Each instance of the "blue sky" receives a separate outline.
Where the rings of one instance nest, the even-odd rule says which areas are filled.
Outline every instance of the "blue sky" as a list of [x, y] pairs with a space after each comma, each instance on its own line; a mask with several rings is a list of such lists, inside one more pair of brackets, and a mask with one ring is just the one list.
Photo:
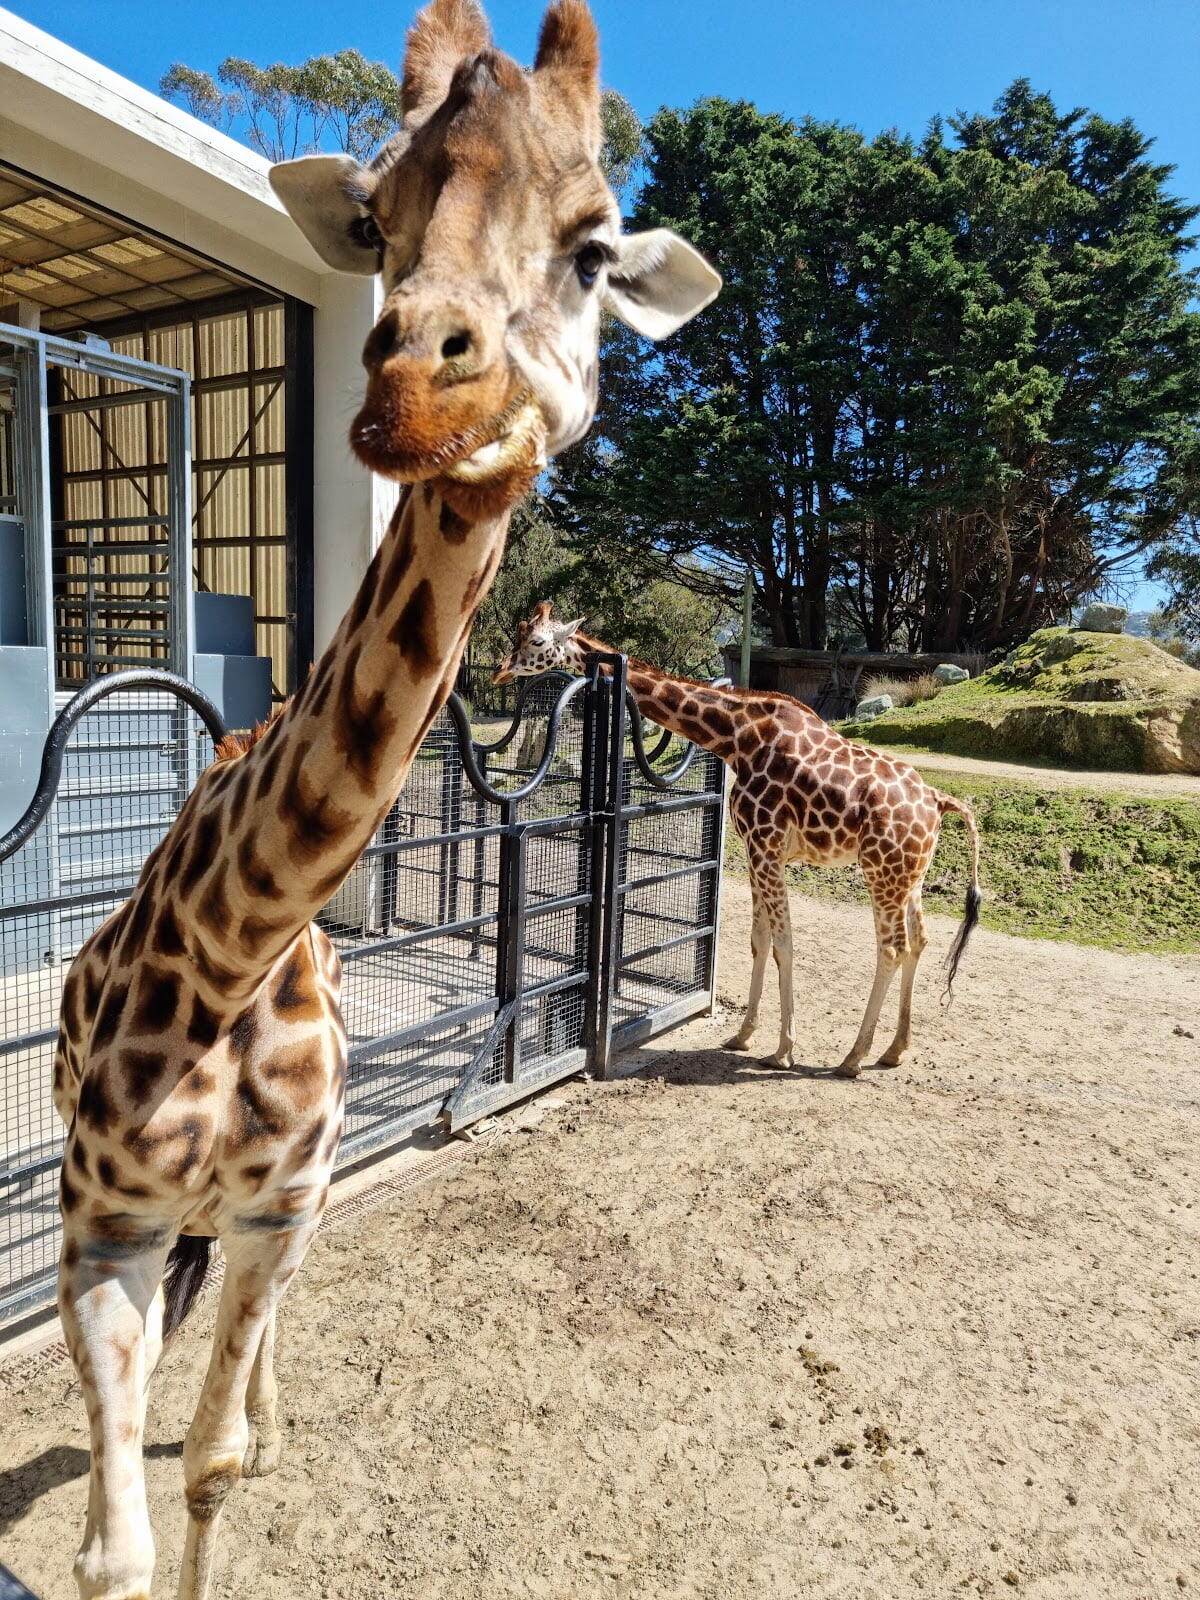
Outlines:
[[[851, 123], [871, 135], [888, 126], [919, 133], [933, 113], [987, 109], [1014, 77], [1027, 76], [1065, 108], [1081, 104], [1114, 118], [1129, 115], [1155, 139], [1158, 158], [1175, 166], [1174, 191], [1200, 204], [1200, 129], [1196, 88], [1200, 57], [1200, 0], [810, 0], [592, 0], [602, 37], [605, 81], [625, 94], [645, 118], [661, 104], [683, 104], [709, 93], [753, 100], [766, 109]], [[344, 0], [237, 0], [178, 5], [162, 0], [16, 0], [11, 9], [116, 70], [152, 89], [174, 60], [211, 71], [225, 55], [291, 62], [349, 46], [396, 66], [415, 0], [397, 7], [345, 5]], [[492, 0], [488, 7], [499, 44], [522, 60], [531, 57], [542, 7], [527, 0]], [[1153, 593], [1142, 585], [1128, 597], [1137, 605], [1153, 604]]]

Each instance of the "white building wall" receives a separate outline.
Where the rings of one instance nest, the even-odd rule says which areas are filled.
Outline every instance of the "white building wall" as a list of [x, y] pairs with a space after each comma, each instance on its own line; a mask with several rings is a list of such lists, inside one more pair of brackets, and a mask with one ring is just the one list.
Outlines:
[[364, 395], [365, 375], [361, 360], [362, 346], [375, 320], [382, 297], [379, 279], [332, 273], [321, 279], [321, 296], [314, 318], [314, 590], [314, 639], [317, 652], [325, 647], [348, 607], [386, 528], [399, 497], [399, 486], [367, 472], [351, 453], [347, 433]]

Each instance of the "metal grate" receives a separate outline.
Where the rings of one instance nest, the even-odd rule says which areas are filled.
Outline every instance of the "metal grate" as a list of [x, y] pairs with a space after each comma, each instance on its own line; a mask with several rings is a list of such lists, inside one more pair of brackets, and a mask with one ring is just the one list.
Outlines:
[[[212, 757], [212, 736], [202, 717], [171, 688], [131, 689], [112, 678], [86, 695], [77, 698], [55, 725], [62, 735], [60, 772], [45, 796], [47, 808], [33, 835], [0, 862], [0, 1056], [5, 1087], [0, 1145], [0, 1315], [44, 1294], [58, 1249], [57, 1170], [65, 1133], [52, 1101], [52, 1072], [62, 986], [72, 958], [93, 931], [129, 896], [147, 856], [174, 821], [200, 770]], [[220, 728], [210, 708], [210, 726]]]
[[[454, 695], [425, 738], [403, 791], [347, 880], [319, 916], [344, 961], [343, 1010], [351, 1043], [343, 1161], [439, 1118], [456, 1128], [581, 1067], [604, 1073], [617, 1043], [649, 1035], [709, 1003], [713, 987], [724, 773], [713, 757], [660, 744], [646, 755], [637, 721], [626, 724], [623, 658], [595, 659], [586, 679], [552, 675], [526, 684], [510, 720], [483, 736]], [[51, 731], [62, 750], [61, 772], [45, 794], [45, 817], [7, 854], [0, 839], [0, 1056], [5, 1066], [4, 1146], [0, 1163], [0, 1318], [49, 1296], [58, 1245], [57, 1172], [63, 1137], [50, 1094], [58, 1005], [67, 963], [94, 928], [128, 895], [147, 856], [176, 816], [221, 729], [215, 712], [188, 684], [151, 671], [109, 677], [74, 698]]]

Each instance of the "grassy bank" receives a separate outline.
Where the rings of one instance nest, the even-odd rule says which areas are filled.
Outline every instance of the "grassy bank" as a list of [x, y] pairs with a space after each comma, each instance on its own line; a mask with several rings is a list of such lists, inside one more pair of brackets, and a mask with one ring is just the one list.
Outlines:
[[886, 712], [876, 720], [842, 723], [841, 730], [874, 742], [1024, 762], [1046, 760], [1056, 765], [1112, 772], [1200, 772], [1200, 673], [1143, 639], [1054, 628], [1038, 632], [979, 678], [944, 689], [933, 698]]
[[[1153, 799], [1084, 790], [1045, 791], [1026, 783], [940, 772], [929, 776], [939, 789], [971, 801], [980, 826], [984, 924], [1004, 932], [1097, 945], [1112, 949], [1161, 952], [1200, 952], [1200, 805], [1185, 799]], [[944, 823], [938, 850], [925, 883], [925, 909], [960, 916], [970, 867], [963, 826], [951, 816]], [[789, 881], [803, 892], [844, 901], [868, 903], [859, 868], [828, 869], [789, 867]], [[730, 827], [727, 836], [727, 863], [731, 871], [746, 874], [742, 843]]]

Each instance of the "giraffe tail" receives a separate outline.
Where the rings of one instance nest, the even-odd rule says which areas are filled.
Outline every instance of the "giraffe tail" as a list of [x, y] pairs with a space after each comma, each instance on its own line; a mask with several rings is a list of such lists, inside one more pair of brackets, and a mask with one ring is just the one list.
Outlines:
[[188, 1314], [201, 1290], [206, 1275], [210, 1253], [214, 1240], [208, 1237], [180, 1234], [168, 1255], [163, 1281], [164, 1306], [163, 1319], [163, 1334], [164, 1342], [172, 1337]]
[[939, 793], [939, 805], [943, 816], [950, 811], [962, 817], [970, 843], [972, 860], [971, 879], [966, 895], [964, 919], [953, 941], [947, 960], [947, 977], [944, 997], [948, 1002], [960, 962], [971, 934], [979, 921], [981, 898], [979, 883], [979, 861], [980, 849], [978, 829], [971, 807], [955, 797]]

